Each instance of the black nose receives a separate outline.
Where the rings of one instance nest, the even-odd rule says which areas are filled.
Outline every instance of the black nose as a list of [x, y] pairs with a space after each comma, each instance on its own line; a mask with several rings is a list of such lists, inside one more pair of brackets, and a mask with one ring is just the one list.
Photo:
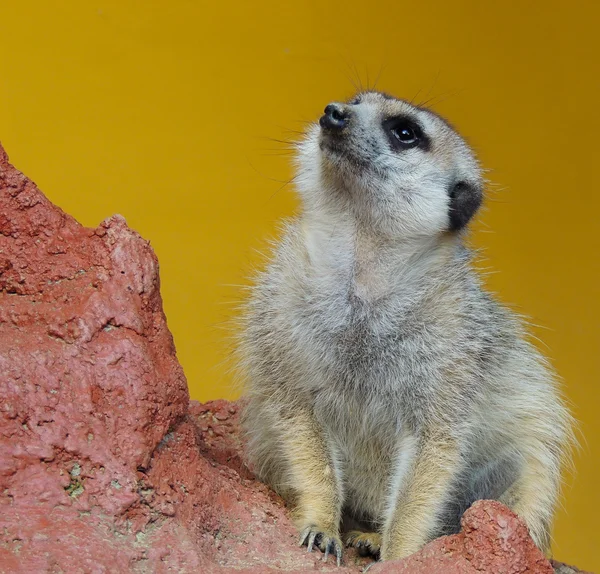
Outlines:
[[324, 130], [335, 131], [340, 131], [348, 125], [350, 114], [348, 109], [342, 104], [333, 103], [326, 106], [324, 114], [319, 121], [320, 125]]

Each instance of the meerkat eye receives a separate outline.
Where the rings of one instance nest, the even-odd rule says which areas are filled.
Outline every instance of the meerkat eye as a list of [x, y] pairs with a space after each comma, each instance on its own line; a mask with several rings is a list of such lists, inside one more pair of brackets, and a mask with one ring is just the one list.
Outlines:
[[417, 137], [415, 131], [411, 126], [407, 125], [402, 125], [391, 129], [392, 133], [398, 140], [404, 144], [410, 144], [416, 141]]
[[391, 144], [395, 149], [402, 150], [409, 149], [417, 146], [421, 144], [423, 139], [423, 135], [420, 128], [417, 124], [406, 118], [392, 118], [384, 122], [384, 129], [388, 135]]

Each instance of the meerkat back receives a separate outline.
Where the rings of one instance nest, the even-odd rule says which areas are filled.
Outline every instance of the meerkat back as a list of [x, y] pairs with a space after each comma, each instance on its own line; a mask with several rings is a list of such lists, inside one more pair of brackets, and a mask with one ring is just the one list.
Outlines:
[[[483, 291], [462, 238], [467, 226], [481, 204], [483, 185], [480, 169], [471, 149], [449, 124], [434, 113], [378, 92], [363, 92], [347, 103], [332, 103], [298, 146], [296, 186], [303, 203], [300, 215], [288, 223], [268, 265], [257, 278], [244, 314], [239, 358], [246, 382], [246, 404], [243, 418], [249, 462], [259, 478], [276, 490], [292, 505], [301, 543], [341, 558], [344, 544], [386, 560], [408, 556], [436, 536], [457, 531], [462, 512], [476, 499], [491, 498], [506, 503], [525, 520], [536, 543], [546, 552], [559, 488], [561, 467], [572, 438], [571, 420], [546, 361], [528, 341], [520, 321]], [[359, 527], [348, 532], [341, 527], [349, 518]]]

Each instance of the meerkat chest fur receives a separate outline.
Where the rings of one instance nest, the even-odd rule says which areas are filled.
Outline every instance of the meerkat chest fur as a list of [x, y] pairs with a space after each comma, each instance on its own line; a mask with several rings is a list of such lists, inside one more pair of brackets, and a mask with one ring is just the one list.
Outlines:
[[[401, 422], [410, 419], [416, 425], [418, 415], [435, 396], [438, 384], [443, 384], [445, 371], [467, 351], [468, 341], [462, 348], [456, 343], [464, 328], [459, 317], [464, 298], [459, 296], [466, 284], [459, 250], [453, 240], [421, 238], [405, 242], [393, 242], [362, 229], [358, 223], [339, 216], [331, 220], [303, 218], [289, 228], [271, 271], [264, 278], [265, 286], [270, 283], [269, 304], [277, 308], [280, 323], [277, 336], [285, 349], [297, 375], [281, 384], [291, 385], [310, 400], [317, 416], [335, 437], [342, 438], [343, 448], [368, 436], [373, 445], [379, 434], [387, 440], [395, 440], [389, 430], [395, 427], [402, 433]], [[345, 408], [339, 409], [342, 395]]]
[[[433, 418], [441, 395], [448, 393], [448, 374], [477, 354], [480, 341], [468, 332], [471, 327], [463, 317], [468, 314], [470, 277], [465, 264], [466, 254], [452, 237], [394, 242], [361, 229], [360, 224], [342, 216], [329, 221], [304, 217], [289, 225], [272, 263], [257, 287], [261, 320], [253, 322], [255, 355], [264, 357], [261, 368], [270, 368], [271, 392], [308, 407], [325, 434], [344, 481], [349, 507], [377, 516], [382, 514], [388, 495], [389, 482], [402, 464], [401, 451], [408, 453], [425, 420]], [[457, 410], [465, 406], [457, 397], [469, 384], [476, 394], [475, 376], [469, 376], [467, 365], [454, 399]], [[460, 418], [457, 414], [455, 431], [459, 432]]]

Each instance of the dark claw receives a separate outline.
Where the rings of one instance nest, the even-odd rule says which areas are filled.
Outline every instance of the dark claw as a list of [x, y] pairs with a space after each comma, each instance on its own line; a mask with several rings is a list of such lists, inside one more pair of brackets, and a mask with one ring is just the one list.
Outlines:
[[330, 537], [323, 532], [318, 531], [315, 526], [310, 526], [303, 530], [299, 539], [299, 545], [307, 544], [307, 552], [312, 552], [315, 545], [324, 552], [324, 556], [323, 560], [327, 561], [329, 555], [335, 555], [337, 564], [339, 567], [341, 564], [342, 550], [342, 546], [336, 538]]
[[358, 553], [361, 557], [365, 557], [371, 554], [370, 548], [367, 545], [363, 543], [359, 543], [356, 547], [356, 549]]
[[361, 533], [357, 531], [349, 532], [346, 538], [346, 545], [349, 546], [354, 547], [359, 555], [363, 557], [372, 556], [377, 560], [380, 554], [380, 536], [376, 533]]
[[336, 542], [335, 540], [331, 540], [326, 544], [325, 548], [323, 561], [326, 562], [330, 554], [331, 553], [335, 554], [338, 568], [341, 564], [342, 549]]
[[305, 542], [311, 531], [311, 527], [309, 527], [305, 529], [301, 534], [299, 542], [299, 546], [302, 546]]

